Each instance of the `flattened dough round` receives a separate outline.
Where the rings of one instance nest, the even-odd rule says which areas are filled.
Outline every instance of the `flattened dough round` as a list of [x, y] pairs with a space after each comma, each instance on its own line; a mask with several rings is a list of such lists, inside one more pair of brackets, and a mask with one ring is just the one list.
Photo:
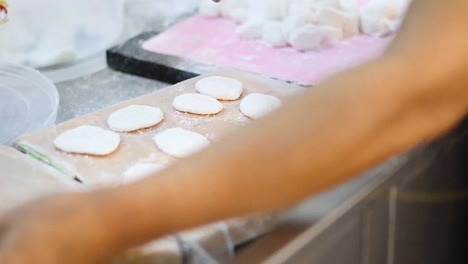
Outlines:
[[246, 116], [253, 119], [258, 119], [279, 108], [282, 104], [280, 100], [274, 96], [265, 94], [254, 93], [247, 96], [241, 101], [240, 108], [241, 112]]
[[165, 118], [160, 108], [150, 106], [142, 105], [130, 105], [111, 114], [107, 121], [108, 125], [113, 131], [122, 132], [129, 132], [137, 130], [154, 126], [161, 122]]
[[153, 139], [159, 148], [165, 153], [172, 156], [177, 158], [181, 158], [189, 156], [197, 152], [208, 145], [209, 145], [208, 139], [202, 135], [182, 128], [173, 128], [164, 131], [156, 135]]
[[243, 86], [242, 82], [238, 81], [238, 80], [226, 77], [218, 76], [213, 76], [209, 77], [206, 77], [196, 82], [195, 87], [198, 92], [215, 98], [221, 100], [231, 101], [239, 99], [243, 91]]
[[183, 112], [195, 114], [205, 115], [216, 114], [222, 111], [224, 107], [219, 101], [209, 96], [201, 94], [195, 93], [188, 93], [176, 97], [173, 102], [173, 107], [177, 110]]
[[62, 133], [56, 138], [54, 142], [55, 147], [60, 150], [71, 153], [84, 154], [103, 156], [110, 154], [116, 150], [120, 143], [120, 136], [116, 133], [99, 127], [91, 126], [81, 126]]

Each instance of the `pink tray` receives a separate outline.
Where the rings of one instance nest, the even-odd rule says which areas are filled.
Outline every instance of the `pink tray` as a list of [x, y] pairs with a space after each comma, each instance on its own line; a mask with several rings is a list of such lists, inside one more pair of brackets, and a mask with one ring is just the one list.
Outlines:
[[174, 26], [165, 32], [154, 37], [143, 44], [144, 49], [151, 52], [173, 55], [202, 63], [243, 70], [279, 79], [305, 84], [315, 84], [325, 78], [338, 72], [360, 64], [381, 54], [391, 40], [391, 37], [383, 38], [374, 38], [366, 36], [357, 36], [329, 46], [317, 52], [300, 52], [290, 47], [274, 48], [260, 41], [241, 40], [235, 33], [235, 23], [229, 19], [219, 18], [212, 18], [196, 15]]

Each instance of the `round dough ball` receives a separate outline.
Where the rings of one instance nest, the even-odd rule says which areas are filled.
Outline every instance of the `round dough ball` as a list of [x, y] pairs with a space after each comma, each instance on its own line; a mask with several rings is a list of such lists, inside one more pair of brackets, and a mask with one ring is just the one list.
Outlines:
[[164, 131], [156, 135], [153, 139], [159, 148], [165, 153], [177, 158], [181, 158], [189, 156], [197, 152], [208, 145], [209, 143], [208, 139], [202, 135], [182, 128], [173, 128]]
[[111, 114], [108, 119], [107, 122], [110, 128], [115, 131], [120, 132], [129, 132], [137, 130], [154, 126], [161, 122], [165, 118], [160, 108], [150, 106], [142, 105], [130, 105]]
[[280, 100], [274, 96], [265, 94], [254, 93], [245, 97], [242, 101], [240, 105], [240, 109], [243, 114], [248, 117], [254, 119], [258, 119], [279, 108], [282, 104]]
[[219, 101], [209, 96], [201, 94], [193, 93], [188, 93], [176, 97], [173, 102], [173, 107], [178, 111], [196, 114], [205, 115], [216, 114], [222, 111], [224, 107]]
[[74, 129], [64, 132], [55, 139], [54, 144], [57, 149], [70, 153], [85, 154], [103, 156], [110, 154], [116, 150], [120, 143], [120, 136], [116, 133], [99, 127], [91, 126], [81, 126]]
[[198, 92], [215, 98], [221, 100], [225, 100], [230, 101], [239, 99], [243, 91], [243, 85], [240, 81], [230, 78], [218, 76], [210, 76], [212, 77], [207, 77], [200, 80], [196, 82], [195, 87]]

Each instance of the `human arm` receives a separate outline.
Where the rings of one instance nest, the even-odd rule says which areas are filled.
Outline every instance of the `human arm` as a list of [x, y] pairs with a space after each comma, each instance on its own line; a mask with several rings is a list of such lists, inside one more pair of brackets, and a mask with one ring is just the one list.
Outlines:
[[[467, 39], [463, 34], [463, 10], [467, 5], [462, 1], [441, 7], [434, 1], [416, 1], [400, 36], [384, 56], [360, 67], [340, 75], [310, 90], [305, 96], [294, 99], [278, 112], [229, 137], [222, 143], [215, 144], [205, 152], [182, 162], [163, 173], [161, 177], [149, 179], [139, 184], [113, 191], [119, 204], [125, 204], [125, 198], [138, 193], [144, 196], [136, 202], [144, 208], [150, 208], [154, 201], [169, 200], [167, 207], [157, 211], [170, 212], [165, 225], [163, 218], [158, 221], [150, 215], [141, 219], [148, 219], [147, 226], [138, 225], [142, 232], [152, 237], [160, 234], [147, 232], [155, 222], [169, 227], [170, 231], [193, 226], [222, 218], [264, 210], [272, 210], [290, 205], [308, 196], [348, 179], [353, 175], [391, 156], [437, 136], [449, 129], [466, 113], [467, 93], [464, 88], [466, 70], [464, 45]], [[446, 21], [446, 27], [434, 27], [441, 21]], [[127, 208], [135, 208], [132, 199]]]

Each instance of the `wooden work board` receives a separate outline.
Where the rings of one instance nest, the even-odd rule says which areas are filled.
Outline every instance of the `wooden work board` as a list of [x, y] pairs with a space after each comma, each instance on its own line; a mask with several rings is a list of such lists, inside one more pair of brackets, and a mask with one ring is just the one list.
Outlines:
[[[111, 184], [119, 184], [124, 182], [123, 173], [132, 166], [140, 162], [166, 165], [177, 160], [160, 151], [152, 139], [158, 133], [170, 128], [181, 127], [204, 135], [211, 141], [216, 140], [237, 128], [242, 127], [254, 121], [242, 115], [239, 109], [241, 100], [233, 101], [223, 101], [224, 110], [216, 115], [203, 116], [179, 112], [173, 108], [172, 101], [176, 96], [186, 93], [194, 93], [196, 81], [206, 76], [219, 75], [239, 79], [244, 85], [244, 92], [242, 97], [252, 93], [264, 93], [276, 96], [284, 101], [290, 95], [302, 92], [304, 88], [257, 75], [230, 70], [223, 70], [191, 79], [137, 98], [118, 104], [103, 110], [80, 117], [47, 129], [17, 138], [16, 144], [19, 149], [49, 164], [56, 168], [69, 179], [78, 179], [86, 185], [95, 186], [107, 186]], [[65, 153], [55, 148], [53, 142], [56, 137], [66, 131], [82, 125], [92, 125], [108, 129], [107, 119], [112, 112], [133, 104], [149, 105], [161, 108], [165, 116], [164, 120], [156, 126], [130, 133], [119, 133], [121, 137], [121, 144], [115, 152], [107, 156], [102, 157], [86, 155]]]

